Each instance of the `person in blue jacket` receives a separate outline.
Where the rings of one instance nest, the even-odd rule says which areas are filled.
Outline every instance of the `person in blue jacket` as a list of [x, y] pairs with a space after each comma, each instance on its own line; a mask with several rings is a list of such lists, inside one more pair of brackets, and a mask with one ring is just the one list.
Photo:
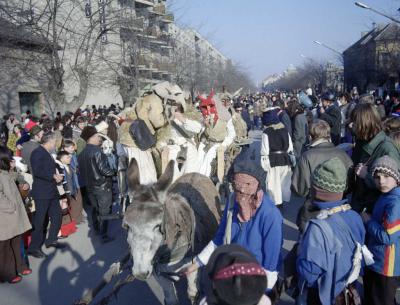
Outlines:
[[260, 156], [254, 149], [250, 148], [239, 156], [238, 156], [233, 165], [232, 172], [234, 191], [227, 204], [217, 232], [215, 237], [196, 258], [194, 264], [186, 268], [183, 272], [188, 274], [196, 270], [200, 267], [206, 265], [213, 251], [219, 246], [225, 244], [238, 244], [253, 254], [259, 263], [264, 268], [267, 278], [267, 283], [266, 291], [269, 292], [275, 285], [277, 281], [281, 249], [283, 240], [282, 235], [283, 218], [280, 212], [268, 196], [265, 190], [265, 173], [260, 164]]
[[362, 216], [366, 226], [368, 239], [368, 247], [373, 254], [375, 263], [367, 268], [364, 277], [364, 297], [366, 305], [392, 305], [396, 304], [395, 297], [396, 293], [396, 289], [400, 287], [400, 257], [398, 253], [400, 249], [400, 171], [398, 163], [389, 156], [383, 156], [375, 161], [373, 165], [372, 172], [375, 182], [378, 188], [382, 193], [375, 205], [371, 216], [364, 212]]
[[312, 179], [312, 195], [313, 205], [321, 211], [316, 218], [309, 221], [299, 247], [299, 253], [296, 266], [299, 277], [300, 298], [308, 304], [317, 305], [345, 304], [346, 294], [349, 288], [353, 294], [358, 294], [354, 285], [362, 268], [362, 256], [361, 249], [363, 245], [365, 236], [365, 229], [361, 218], [343, 198], [343, 193], [346, 188], [347, 171], [341, 160], [336, 157], [321, 163], [314, 171]]

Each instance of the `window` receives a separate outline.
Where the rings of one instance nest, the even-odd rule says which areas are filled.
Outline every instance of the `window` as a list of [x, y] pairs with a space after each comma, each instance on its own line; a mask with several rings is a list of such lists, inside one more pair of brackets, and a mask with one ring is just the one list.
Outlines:
[[39, 116], [41, 111], [40, 102], [40, 92], [19, 92], [20, 109], [21, 113], [24, 113], [29, 110], [33, 114], [37, 116]]

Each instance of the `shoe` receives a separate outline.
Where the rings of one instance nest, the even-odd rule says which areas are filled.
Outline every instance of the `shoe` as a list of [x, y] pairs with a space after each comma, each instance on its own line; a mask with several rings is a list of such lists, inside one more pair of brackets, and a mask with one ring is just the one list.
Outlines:
[[11, 284], [15, 284], [21, 282], [22, 278], [21, 276], [17, 276], [10, 281], [8, 282]]
[[69, 236], [60, 235], [62, 236], [58, 236], [58, 239], [65, 239]]
[[30, 251], [28, 249], [27, 254], [30, 256], [32, 256], [36, 258], [43, 258], [47, 256], [43, 253], [43, 251], [42, 250], [38, 250]]
[[101, 237], [101, 241], [103, 244], [111, 242], [115, 240], [116, 239], [107, 235], [105, 235]]
[[46, 245], [46, 248], [64, 249], [66, 246], [66, 245], [61, 243], [55, 242], [52, 243], [48, 245]]
[[33, 271], [29, 268], [26, 269], [21, 272], [22, 277], [23, 276], [26, 276], [31, 274], [32, 272]]

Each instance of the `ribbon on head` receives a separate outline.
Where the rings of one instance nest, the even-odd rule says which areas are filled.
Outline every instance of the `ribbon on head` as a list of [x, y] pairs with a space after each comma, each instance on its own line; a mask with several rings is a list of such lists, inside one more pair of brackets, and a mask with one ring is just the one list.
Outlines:
[[235, 263], [222, 269], [217, 272], [214, 277], [213, 280], [224, 280], [229, 279], [235, 276], [266, 276], [266, 274], [264, 270], [259, 264], [255, 263]]

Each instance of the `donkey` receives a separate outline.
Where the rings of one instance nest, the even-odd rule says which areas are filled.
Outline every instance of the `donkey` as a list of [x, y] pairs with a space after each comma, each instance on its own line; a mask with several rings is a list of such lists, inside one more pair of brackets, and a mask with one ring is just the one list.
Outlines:
[[[174, 161], [169, 162], [164, 173], [154, 185], [140, 185], [140, 179], [138, 166], [136, 160], [132, 158], [127, 173], [130, 192], [131, 204], [125, 212], [123, 223], [128, 230], [128, 235], [127, 239], [133, 259], [132, 273], [137, 279], [147, 280], [152, 274], [163, 289], [165, 297], [164, 304], [169, 305], [179, 305], [174, 283], [178, 278], [179, 270], [191, 263], [193, 258], [206, 246], [216, 233], [221, 214], [219, 198], [215, 186], [208, 177], [195, 173], [188, 174], [181, 177], [170, 186], [173, 178]], [[197, 294], [197, 273], [188, 276], [188, 297], [194, 304]]]

